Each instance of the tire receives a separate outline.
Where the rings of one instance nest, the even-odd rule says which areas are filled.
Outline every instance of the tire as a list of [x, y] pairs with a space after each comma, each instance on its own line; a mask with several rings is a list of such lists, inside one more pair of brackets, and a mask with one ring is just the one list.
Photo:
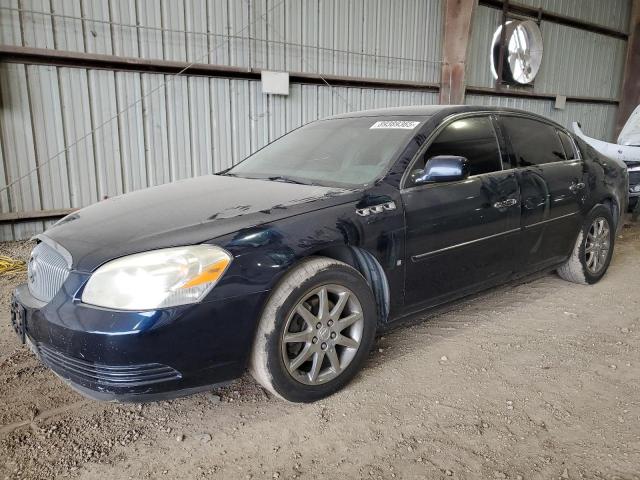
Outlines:
[[[573, 250], [569, 258], [557, 271], [560, 277], [568, 281], [581, 284], [593, 284], [599, 281], [605, 274], [608, 268], [613, 254], [615, 239], [615, 224], [610, 209], [602, 205], [597, 205], [586, 217], [578, 236]], [[604, 220], [608, 233], [594, 239], [594, 230], [596, 222]], [[597, 260], [591, 260], [595, 254]], [[597, 264], [596, 270], [592, 267]]]
[[[344, 263], [324, 257], [309, 257], [293, 268], [280, 282], [271, 295], [265, 306], [258, 326], [250, 362], [250, 373], [266, 389], [278, 397], [293, 402], [313, 402], [331, 395], [345, 386], [362, 367], [373, 344], [377, 322], [376, 303], [372, 292], [361, 273]], [[322, 311], [320, 305], [327, 305]]]

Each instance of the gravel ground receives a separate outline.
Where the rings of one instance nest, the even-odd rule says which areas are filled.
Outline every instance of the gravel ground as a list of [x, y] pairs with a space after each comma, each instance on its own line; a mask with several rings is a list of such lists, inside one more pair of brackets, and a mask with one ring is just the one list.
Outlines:
[[[10, 329], [7, 301], [10, 289], [22, 280], [20, 276], [0, 277], [0, 478], [221, 478], [347, 478], [640, 479], [640, 316], [638, 286], [640, 266], [640, 225], [623, 229], [609, 273], [598, 285], [588, 287], [566, 283], [551, 273], [524, 284], [499, 288], [457, 304], [449, 311], [380, 337], [365, 369], [345, 391], [313, 405], [292, 405], [270, 397], [248, 377], [224, 389], [167, 402], [141, 405], [102, 403], [86, 400], [67, 388], [18, 343]], [[1, 245], [1, 253], [24, 257], [30, 246], [26, 242]]]

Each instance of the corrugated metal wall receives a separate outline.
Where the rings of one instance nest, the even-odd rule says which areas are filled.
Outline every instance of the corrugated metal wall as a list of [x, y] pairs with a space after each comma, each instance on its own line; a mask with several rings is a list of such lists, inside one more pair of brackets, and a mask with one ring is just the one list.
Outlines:
[[[292, 85], [289, 97], [262, 95], [260, 82], [183, 75], [177, 78], [165, 75], [0, 63], [0, 159], [4, 167], [0, 173], [0, 184], [16, 179], [63, 151], [63, 153], [0, 196], [0, 211], [7, 212], [83, 207], [103, 198], [154, 185], [222, 170], [288, 131], [310, 121], [336, 113], [385, 106], [436, 103], [437, 94], [430, 92]], [[233, 0], [0, 0], [0, 42], [5, 44], [114, 55], [294, 71], [434, 83], [439, 81], [442, 31], [442, 0], [254, 0], [250, 2]], [[0, 240], [28, 237], [43, 230], [48, 222], [36, 221], [0, 226]], [[142, 97], [141, 101], [113, 121], [108, 120]], [[66, 148], [96, 128], [95, 132], [64, 152]]]
[[[0, 63], [0, 186], [40, 168], [0, 196], [0, 211], [7, 212], [83, 207], [104, 197], [226, 168], [275, 138], [304, 123], [339, 112], [386, 106], [437, 103], [437, 93], [380, 89], [292, 85], [289, 97], [262, 95], [260, 82], [184, 75], [178, 78], [168, 75]], [[0, 43], [123, 56], [395, 80], [439, 83], [444, 0], [0, 0]], [[536, 92], [617, 97], [626, 42], [544, 22], [543, 27], [547, 49], [542, 71], [536, 82]], [[589, 135], [610, 138], [616, 107], [570, 103], [565, 111], [555, 111], [550, 101], [468, 95], [467, 103], [505, 105], [535, 111], [566, 124], [579, 119]], [[499, 11], [480, 6], [474, 23], [468, 84], [492, 87], [488, 64], [489, 41], [499, 22]], [[619, 29], [629, 12], [615, 16], [608, 8], [589, 13], [573, 4], [579, 0], [539, 0], [554, 4], [544, 8], [573, 15]], [[26, 238], [41, 231], [51, 222], [36, 221], [0, 225], [0, 240]], [[623, 7], [629, 0], [610, 0]], [[575, 79], [593, 78], [592, 82], [578, 83]], [[134, 103], [125, 113], [111, 119]]]
[[[558, 24], [543, 21], [540, 26], [543, 36], [544, 52], [541, 67], [534, 83], [533, 92], [540, 93], [571, 96], [583, 96], [616, 99], [620, 94], [626, 51], [626, 41], [608, 36], [597, 34]], [[467, 71], [467, 85], [483, 87], [492, 87], [495, 83], [490, 70], [490, 49], [493, 35], [501, 23], [501, 10], [480, 6], [474, 19]]]
[[83, 52], [259, 68], [386, 79], [439, 82], [442, 35], [442, 0], [126, 0], [0, 0], [0, 40], [5, 44]]
[[629, 0], [518, 0], [519, 3], [536, 8], [541, 8], [550, 12], [578, 19], [624, 32], [628, 31], [629, 24], [630, 4]]

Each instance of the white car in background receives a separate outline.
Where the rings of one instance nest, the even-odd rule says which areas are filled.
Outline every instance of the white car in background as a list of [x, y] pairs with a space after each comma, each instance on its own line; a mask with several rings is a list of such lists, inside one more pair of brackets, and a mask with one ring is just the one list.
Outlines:
[[640, 104], [630, 116], [617, 139], [617, 143], [611, 143], [592, 138], [584, 134], [578, 122], [573, 122], [572, 127], [573, 132], [590, 145], [600, 153], [606, 156], [623, 163], [626, 165], [629, 173], [629, 208], [634, 209], [640, 196]]

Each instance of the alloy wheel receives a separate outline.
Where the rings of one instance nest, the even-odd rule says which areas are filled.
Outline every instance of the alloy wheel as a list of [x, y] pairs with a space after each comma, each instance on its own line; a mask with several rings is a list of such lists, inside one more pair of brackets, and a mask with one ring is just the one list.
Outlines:
[[597, 217], [593, 222], [588, 232], [585, 247], [585, 257], [586, 266], [591, 274], [597, 274], [605, 267], [608, 254], [610, 247], [610, 228], [609, 223], [605, 217]]
[[281, 340], [282, 348], [282, 358], [289, 373], [298, 382], [309, 385], [318, 385], [338, 377], [352, 361], [360, 347], [364, 326], [364, 318], [360, 302], [353, 292], [342, 285], [331, 284], [317, 287], [304, 295], [289, 314]]

